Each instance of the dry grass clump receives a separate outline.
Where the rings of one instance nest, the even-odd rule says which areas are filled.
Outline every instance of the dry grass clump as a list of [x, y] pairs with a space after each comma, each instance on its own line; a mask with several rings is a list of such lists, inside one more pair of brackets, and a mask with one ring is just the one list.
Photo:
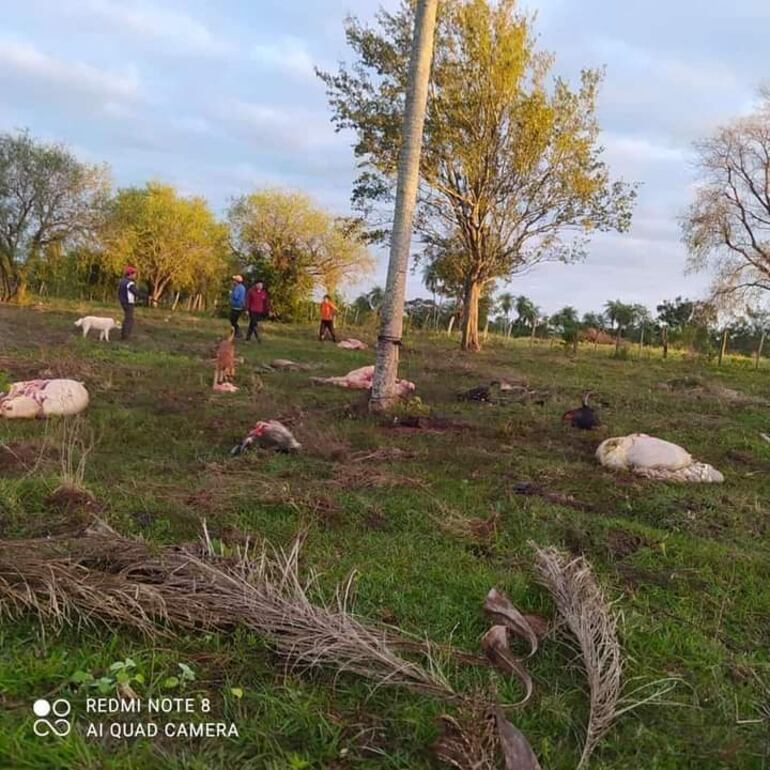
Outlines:
[[75, 537], [0, 542], [0, 616], [10, 618], [30, 612], [57, 628], [64, 625], [87, 626], [100, 622], [110, 626], [129, 626], [151, 636], [189, 629], [229, 630], [241, 624], [263, 637], [294, 668], [328, 667], [361, 675], [380, 685], [394, 684], [452, 699], [455, 694], [423, 646], [426, 667], [402, 657], [394, 651], [400, 639], [388, 629], [363, 623], [348, 610], [350, 579], [338, 588], [333, 603], [312, 604], [308, 595], [313, 579], [303, 582], [298, 574], [299, 539], [288, 552], [263, 550], [256, 554], [246, 545], [235, 559], [216, 556], [208, 535], [198, 546], [153, 548], [145, 542], [123, 538], [106, 528]]
[[59, 474], [62, 488], [81, 491], [85, 491], [85, 476], [88, 460], [96, 445], [95, 435], [84, 416], [78, 415], [71, 417], [66, 417], [50, 422], [48, 440], [55, 448], [59, 456]]

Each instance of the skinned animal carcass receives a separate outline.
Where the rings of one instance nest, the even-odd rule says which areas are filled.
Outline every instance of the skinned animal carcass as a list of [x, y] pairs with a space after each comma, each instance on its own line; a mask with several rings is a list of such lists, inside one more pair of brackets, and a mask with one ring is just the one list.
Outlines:
[[710, 465], [696, 461], [685, 449], [673, 443], [644, 434], [639, 433], [621, 437], [613, 437], [602, 442], [595, 453], [602, 466], [620, 470], [628, 470], [647, 478], [666, 481], [705, 483], [720, 483], [724, 481], [723, 475]]
[[344, 349], [357, 350], [363, 350], [369, 347], [363, 342], [359, 340], [353, 338], [349, 338], [339, 341], [336, 346]]
[[[374, 372], [374, 365], [369, 365], [350, 371], [347, 375], [322, 378], [318, 377], [311, 379], [315, 384], [331, 384], [350, 389], [371, 389]], [[408, 397], [416, 388], [415, 384], [409, 381], [396, 379], [396, 394], [400, 397]]]
[[82, 383], [68, 379], [42, 379], [13, 383], [7, 393], [0, 395], [0, 415], [6, 418], [42, 418], [54, 415], [62, 416], [79, 414], [87, 408], [90, 396]]
[[231, 450], [231, 455], [239, 455], [255, 444], [262, 447], [275, 449], [282, 452], [295, 452], [301, 450], [301, 444], [296, 440], [291, 431], [278, 421], [274, 420], [258, 421], [246, 437]]

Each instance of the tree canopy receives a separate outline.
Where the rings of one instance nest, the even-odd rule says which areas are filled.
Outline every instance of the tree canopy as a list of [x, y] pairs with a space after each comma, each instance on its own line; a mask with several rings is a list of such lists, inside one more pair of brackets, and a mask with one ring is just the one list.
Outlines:
[[58, 253], [61, 247], [88, 240], [97, 228], [104, 204], [109, 194], [109, 177], [106, 167], [83, 164], [63, 145], [45, 143], [32, 139], [28, 133], [0, 134], [0, 300], [8, 300], [15, 296], [23, 286], [26, 267], [54, 246]]
[[763, 94], [761, 106], [750, 116], [736, 120], [696, 145], [700, 183], [695, 199], [683, 221], [683, 235], [690, 252], [690, 266], [695, 269], [716, 268], [715, 294], [723, 296], [734, 295], [738, 297], [770, 291], [770, 90]]
[[136, 267], [149, 288], [149, 299], [155, 305], [166, 291], [202, 291], [220, 280], [228, 265], [227, 234], [225, 226], [217, 222], [204, 199], [199, 197], [185, 198], [180, 196], [172, 186], [152, 182], [144, 186], [121, 189], [111, 201], [102, 234], [104, 263], [116, 274], [127, 262]]
[[289, 317], [294, 313], [300, 300], [316, 287], [322, 289], [332, 295], [342, 285], [353, 283], [368, 274], [374, 265], [368, 250], [360, 223], [354, 220], [336, 217], [319, 207], [305, 194], [267, 188], [235, 199], [228, 212], [232, 244], [238, 257], [255, 278], [262, 278], [269, 286], [273, 303], [278, 314]]
[[[420, 175], [417, 227], [426, 246], [423, 258], [442, 261], [442, 273], [461, 276], [464, 299], [463, 347], [478, 349], [478, 305], [484, 286], [498, 278], [505, 278], [540, 261], [550, 259], [573, 260], [583, 255], [586, 235], [594, 230], [628, 228], [635, 191], [622, 183], [612, 181], [601, 156], [594, 108], [602, 73], [585, 69], [576, 91], [560, 78], [549, 79], [553, 57], [536, 50], [531, 17], [519, 12], [513, 0], [444, 0], [440, 7]], [[351, 67], [342, 65], [337, 73], [318, 72], [326, 85], [335, 125], [357, 132], [356, 152], [362, 171], [354, 187], [353, 200], [376, 229], [381, 225], [378, 206], [392, 198], [409, 51], [412, 5], [406, 1], [396, 12], [380, 11], [376, 28], [368, 28], [352, 17], [346, 24], [347, 40], [357, 59]]]

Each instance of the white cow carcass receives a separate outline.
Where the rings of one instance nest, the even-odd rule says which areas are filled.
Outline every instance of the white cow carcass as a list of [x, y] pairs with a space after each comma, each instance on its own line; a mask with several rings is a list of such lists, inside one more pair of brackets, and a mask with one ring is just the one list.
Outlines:
[[641, 433], [636, 433], [625, 436], [609, 438], [601, 443], [596, 452], [597, 459], [603, 466], [619, 470], [629, 470], [644, 477], [658, 480], [684, 482], [720, 483], [724, 481], [723, 475], [710, 465], [697, 461], [682, 447], [667, 441]]
[[68, 379], [43, 379], [12, 383], [9, 392], [0, 395], [0, 415], [6, 418], [42, 418], [54, 415], [62, 416], [79, 414], [87, 408], [89, 401], [89, 395], [83, 383]]
[[357, 350], [363, 350], [368, 348], [367, 344], [355, 338], [348, 338], [341, 341], [337, 343], [337, 346], [344, 349]]
[[[317, 377], [311, 380], [318, 384], [331, 384], [351, 389], [371, 389], [374, 372], [374, 365], [368, 365], [351, 371], [343, 376], [336, 376], [323, 378]], [[408, 397], [416, 388], [415, 384], [409, 381], [396, 379], [396, 392], [399, 397]]]

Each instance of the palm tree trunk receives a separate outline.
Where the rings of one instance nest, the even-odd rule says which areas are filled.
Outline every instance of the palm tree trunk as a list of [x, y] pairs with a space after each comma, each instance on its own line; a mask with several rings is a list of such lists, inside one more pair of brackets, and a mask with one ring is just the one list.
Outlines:
[[405, 109], [402, 126], [398, 165], [397, 190], [385, 296], [380, 311], [380, 327], [369, 407], [375, 412], [391, 408], [398, 400], [395, 390], [402, 330], [406, 278], [419, 176], [419, 167], [433, 48], [433, 43], [438, 0], [419, 0], [416, 7], [414, 31], [409, 69]]

